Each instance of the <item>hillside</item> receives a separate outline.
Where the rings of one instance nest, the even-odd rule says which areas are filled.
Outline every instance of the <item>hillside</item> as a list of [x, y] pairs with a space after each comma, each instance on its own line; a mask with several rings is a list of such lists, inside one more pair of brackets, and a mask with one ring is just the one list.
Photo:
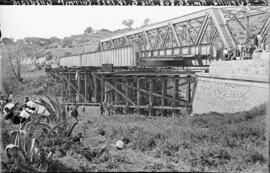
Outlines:
[[[37, 88], [34, 81], [35, 77], [33, 77], [40, 69], [36, 66], [45, 59], [50, 60], [53, 58], [58, 57], [96, 50], [98, 47], [99, 40], [108, 37], [125, 32], [132, 29], [120, 29], [115, 31], [111, 31], [106, 29], [94, 30], [89, 26], [82, 34], [76, 35], [71, 35], [70, 37], [66, 37], [62, 39], [55, 37], [47, 38], [49, 39], [34, 37], [29, 37], [21, 39], [15, 41], [9, 38], [3, 38], [2, 41], [5, 44], [1, 47], [2, 51], [2, 63], [6, 65], [2, 68], [3, 84], [4, 90], [7, 92], [11, 91], [15, 93], [28, 93], [32, 91], [32, 89], [36, 90], [38, 87], [42, 87], [42, 80]], [[30, 72], [34, 74], [32, 75], [33, 80], [28, 77]], [[40, 93], [39, 91], [36, 93]]]
[[3, 38], [3, 42], [8, 45], [19, 46], [27, 46], [35, 50], [35, 58], [39, 59], [38, 58], [46, 56], [47, 57], [60, 57], [62, 56], [75, 54], [83, 52], [92, 51], [96, 50], [98, 46], [99, 40], [108, 37], [131, 30], [132, 29], [120, 29], [115, 31], [111, 31], [106, 29], [97, 30], [93, 30], [90, 26], [86, 29], [90, 28], [92, 29], [86, 30], [83, 34], [75, 35], [71, 35], [71, 36], [60, 39], [56, 37], [52, 37], [47, 39], [43, 38], [33, 37], [27, 37], [23, 39], [16, 40], [15, 42], [11, 39], [7, 38]]

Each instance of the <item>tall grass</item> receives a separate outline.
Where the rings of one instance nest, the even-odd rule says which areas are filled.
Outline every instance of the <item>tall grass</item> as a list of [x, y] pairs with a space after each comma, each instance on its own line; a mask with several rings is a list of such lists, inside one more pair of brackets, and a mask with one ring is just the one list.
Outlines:
[[264, 151], [266, 146], [265, 129], [265, 122], [266, 108], [264, 104], [249, 111], [234, 113], [226, 113], [224, 114], [213, 112], [205, 114], [196, 115], [192, 117], [164, 118], [149, 119], [138, 115], [119, 115], [107, 117], [105, 116], [97, 120], [95, 124], [97, 129], [97, 134], [103, 136], [106, 134], [113, 142], [123, 137], [129, 138], [130, 142], [127, 147], [133, 150], [149, 154], [156, 158], [164, 158], [175, 163], [183, 162], [198, 170], [215, 170], [230, 171], [235, 169], [242, 170], [246, 170], [253, 167], [265, 165], [267, 161], [267, 156]]

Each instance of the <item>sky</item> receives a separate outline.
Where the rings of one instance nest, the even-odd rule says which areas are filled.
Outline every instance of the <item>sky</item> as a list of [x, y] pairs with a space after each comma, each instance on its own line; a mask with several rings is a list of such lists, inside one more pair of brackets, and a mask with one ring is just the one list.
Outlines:
[[82, 34], [87, 27], [91, 27], [95, 30], [103, 29], [115, 30], [125, 28], [125, 26], [121, 22], [126, 19], [134, 19], [135, 21], [132, 27], [139, 27], [142, 25], [145, 18], [149, 18], [151, 24], [178, 17], [190, 13], [208, 8], [209, 7], [202, 7], [174, 6], [168, 7], [156, 6], [148, 6], [144, 7], [140, 6], [133, 6], [129, 7], [125, 6], [76, 6], [70, 7], [72, 6], [0, 6], [0, 26], [2, 33], [2, 37], [14, 38], [15, 40], [27, 37], [36, 37], [49, 38], [54, 36], [61, 38], [67, 37], [73, 35]]

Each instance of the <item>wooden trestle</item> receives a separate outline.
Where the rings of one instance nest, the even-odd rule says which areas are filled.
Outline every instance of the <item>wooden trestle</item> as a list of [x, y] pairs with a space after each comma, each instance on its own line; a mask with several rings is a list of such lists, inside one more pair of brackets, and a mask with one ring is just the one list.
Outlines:
[[195, 74], [190, 72], [186, 72], [167, 70], [160, 71], [148, 70], [123, 71], [117, 72], [97, 72], [97, 70], [81, 69], [68, 69], [64, 70], [49, 70], [49, 76], [55, 80], [63, 83], [63, 96], [66, 103], [75, 103], [90, 105], [97, 105], [94, 103], [102, 103], [110, 114], [118, 114], [123, 113], [127, 114], [131, 113], [146, 114], [150, 116], [159, 115], [172, 115], [186, 113], [190, 113], [192, 110], [192, 105], [197, 85], [197, 79]]

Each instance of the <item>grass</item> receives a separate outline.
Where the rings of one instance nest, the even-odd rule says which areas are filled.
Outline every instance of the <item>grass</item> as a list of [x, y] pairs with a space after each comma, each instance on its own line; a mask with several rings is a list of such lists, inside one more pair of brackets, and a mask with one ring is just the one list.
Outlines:
[[[82, 120], [74, 130], [73, 136], [80, 132], [85, 135], [81, 143], [70, 143], [66, 151], [62, 151], [59, 149], [65, 145], [61, 144], [53, 149], [55, 150], [54, 157], [69, 166], [69, 168], [61, 168], [61, 171], [70, 169], [78, 171], [90, 170], [93, 171], [204, 171], [233, 172], [256, 172], [267, 165], [268, 159], [266, 149], [265, 124], [266, 112], [264, 104], [249, 111], [234, 113], [226, 113], [224, 114], [212, 112], [205, 114], [178, 117], [174, 119], [169, 117], [165, 118], [161, 117], [154, 117], [150, 118], [142, 115], [125, 115], [103, 116], [82, 115], [78, 119]], [[117, 150], [113, 145], [121, 138], [128, 139], [124, 150]]]

